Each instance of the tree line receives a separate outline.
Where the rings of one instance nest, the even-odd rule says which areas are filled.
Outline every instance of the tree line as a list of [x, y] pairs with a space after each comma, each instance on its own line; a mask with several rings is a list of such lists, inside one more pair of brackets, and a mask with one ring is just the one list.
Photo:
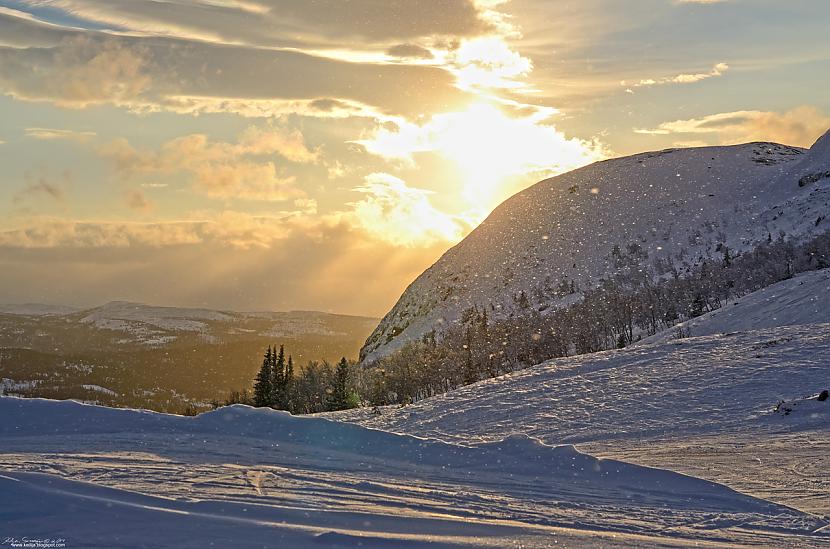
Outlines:
[[[305, 414], [367, 406], [406, 404], [556, 358], [622, 347], [720, 307], [737, 298], [803, 272], [830, 267], [830, 231], [804, 242], [769, 237], [752, 250], [737, 254], [721, 243], [715, 257], [702, 257], [682, 271], [661, 258], [646, 266], [647, 254], [636, 244], [611, 249], [615, 273], [584, 290], [572, 281], [563, 280], [553, 288], [559, 298], [581, 292], [581, 299], [568, 307], [553, 309], [541, 298], [535, 307], [524, 290], [513, 296], [512, 312], [506, 317], [494, 318], [495, 305], [473, 306], [462, 313], [459, 319], [440, 333], [434, 331], [369, 364], [358, 365], [343, 358], [337, 365], [313, 361], [295, 371], [291, 356], [286, 357], [283, 346], [268, 349], [251, 391], [232, 392], [226, 404], [243, 403]], [[546, 278], [543, 288], [529, 289], [531, 295], [550, 295], [551, 282]]]
[[[624, 347], [642, 338], [673, 327], [678, 323], [724, 306], [730, 301], [802, 272], [830, 267], [830, 233], [825, 233], [805, 242], [768, 238], [752, 250], [737, 254], [721, 243], [717, 248], [717, 256], [701, 258], [682, 272], [662, 259], [645, 266], [646, 254], [635, 244], [611, 250], [616, 273], [582, 292], [582, 299], [569, 307], [550, 310], [543, 304], [534, 308], [524, 290], [513, 297], [513, 312], [506, 318], [492, 319], [493, 305], [472, 307], [440, 334], [431, 332], [362, 368], [361, 395], [372, 405], [407, 403], [448, 391], [461, 386], [501, 375], [555, 358]], [[579, 291], [573, 282], [564, 281], [557, 286], [561, 296]]]
[[262, 364], [254, 380], [253, 389], [232, 392], [224, 403], [226, 405], [239, 403], [288, 411], [293, 414], [306, 414], [347, 409], [359, 406], [361, 401], [355, 388], [353, 365], [344, 356], [335, 367], [325, 361], [321, 362], [312, 361], [295, 373], [293, 360], [290, 355], [286, 357], [284, 345], [268, 347], [263, 359]]

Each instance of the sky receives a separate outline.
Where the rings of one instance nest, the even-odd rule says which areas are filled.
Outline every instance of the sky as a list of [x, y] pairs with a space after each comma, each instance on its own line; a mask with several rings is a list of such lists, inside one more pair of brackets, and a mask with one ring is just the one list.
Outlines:
[[807, 148], [830, 127], [830, 3], [825, 0], [155, 0], [0, 0], [0, 301], [92, 306], [115, 300], [239, 310], [318, 310], [374, 316], [385, 314], [410, 282], [481, 222], [501, 201], [539, 180], [609, 157], [665, 148], [773, 141]]

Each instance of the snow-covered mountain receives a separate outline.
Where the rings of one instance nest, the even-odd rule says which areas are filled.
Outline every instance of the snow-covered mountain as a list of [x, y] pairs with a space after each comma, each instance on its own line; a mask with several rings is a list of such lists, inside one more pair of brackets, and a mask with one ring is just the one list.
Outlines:
[[390, 353], [409, 341], [457, 320], [463, 311], [473, 306], [486, 307], [493, 318], [506, 316], [516, 309], [520, 299], [541, 310], [572, 302], [579, 294], [563, 297], [556, 290], [563, 285], [585, 289], [614, 272], [612, 251], [616, 246], [646, 266], [674, 267], [682, 271], [706, 256], [719, 255], [723, 245], [739, 253], [772, 236], [800, 237], [828, 230], [830, 221], [825, 219], [830, 211], [830, 131], [808, 150], [771, 143], [753, 143], [734, 146], [663, 150], [601, 162], [540, 182], [505, 201], [474, 231], [413, 282], [367, 340], [360, 356], [367, 361]]

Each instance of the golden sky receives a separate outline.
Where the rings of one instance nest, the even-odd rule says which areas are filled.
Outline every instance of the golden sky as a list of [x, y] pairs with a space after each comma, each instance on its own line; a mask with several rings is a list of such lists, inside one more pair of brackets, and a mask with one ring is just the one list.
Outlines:
[[830, 126], [830, 38], [826, 32], [830, 3], [820, 0], [508, 0], [0, 0], [0, 301], [95, 305], [113, 299], [234, 309], [313, 309], [380, 316], [391, 306], [408, 283], [471, 230], [502, 200], [540, 179], [611, 156], [676, 146], [703, 146], [767, 139], [807, 147]]

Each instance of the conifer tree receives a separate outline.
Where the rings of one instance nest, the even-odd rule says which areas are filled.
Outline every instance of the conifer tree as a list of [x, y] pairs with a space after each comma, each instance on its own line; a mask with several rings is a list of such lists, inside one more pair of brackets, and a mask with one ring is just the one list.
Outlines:
[[333, 380], [333, 384], [331, 396], [329, 402], [329, 410], [332, 411], [347, 409], [349, 405], [348, 380], [349, 376], [349, 364], [344, 356], [339, 362], [334, 373]]
[[284, 346], [280, 344], [279, 353], [276, 352], [276, 345], [272, 360], [272, 392], [271, 405], [278, 409], [282, 409], [282, 405], [284, 398], [285, 372], [285, 359]]
[[255, 380], [254, 391], [254, 405], [258, 407], [270, 406], [272, 402], [273, 388], [272, 380], [273, 376], [273, 368], [272, 368], [274, 353], [269, 345], [260, 370]]
[[294, 413], [294, 370], [292, 357], [289, 355], [285, 370], [284, 383], [284, 396], [283, 409]]

